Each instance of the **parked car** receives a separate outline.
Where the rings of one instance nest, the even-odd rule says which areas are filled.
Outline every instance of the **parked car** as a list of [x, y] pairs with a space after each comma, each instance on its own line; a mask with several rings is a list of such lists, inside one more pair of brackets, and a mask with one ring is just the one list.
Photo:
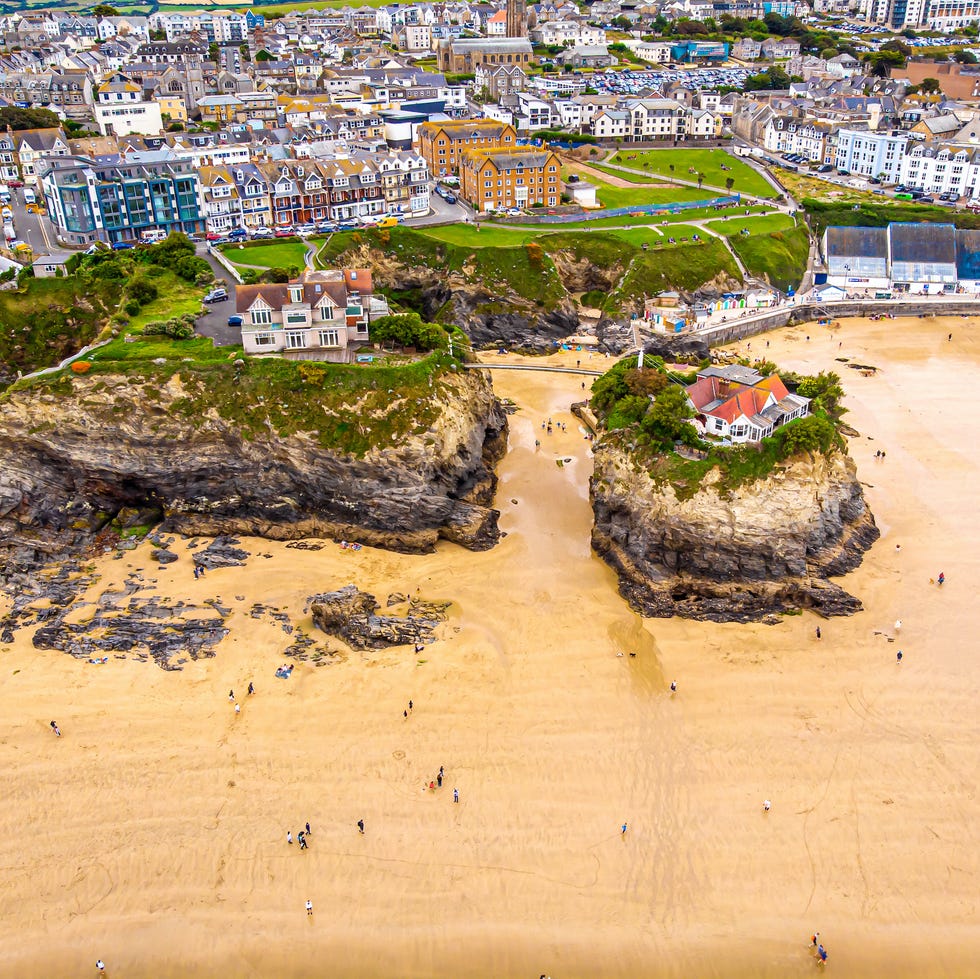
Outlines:
[[263, 226], [255, 228], [252, 232], [252, 237], [255, 239], [266, 239], [275, 237], [272, 229]]
[[290, 227], [282, 227], [276, 229], [274, 233], [274, 237], [277, 238], [294, 237], [294, 230]]
[[206, 240], [210, 242], [214, 242], [222, 240], [223, 236], [222, 234], [215, 232], [207, 232], [206, 236]]
[[818, 173], [828, 173], [832, 172], [834, 168], [831, 164], [824, 164], [818, 167]]
[[389, 228], [397, 226], [401, 223], [401, 219], [394, 216], [387, 216], [378, 221], [377, 227], [382, 228]]
[[167, 234], [164, 230], [151, 230], [141, 234], [141, 243], [146, 244], [156, 244], [166, 240]]
[[449, 193], [445, 193], [441, 195], [446, 202], [450, 204], [454, 204], [458, 201], [455, 195]]
[[331, 222], [325, 222], [317, 225], [316, 230], [318, 234], [329, 234], [338, 230], [338, 224]]
[[867, 182], [872, 185], [880, 185], [882, 182], [880, 178], [874, 177], [870, 177]]
[[341, 221], [338, 225], [338, 229], [343, 231], [354, 230], [359, 226], [356, 221], [348, 219]]
[[24, 187], [24, 182], [19, 180], [7, 180], [7, 186], [13, 188], [20, 188]]
[[229, 327], [240, 327], [243, 325], [244, 319], [242, 315], [235, 314], [228, 317], [228, 321], [227, 322]]
[[301, 237], [309, 237], [316, 233], [316, 226], [311, 223], [304, 223], [306, 224], [297, 225], [294, 229], [295, 234]]
[[218, 287], [207, 293], [203, 300], [204, 303], [209, 304], [225, 301], [229, 299], [229, 295], [226, 289]]
[[127, 241], [117, 241], [112, 244], [112, 250], [126, 250], [135, 248], [134, 243]]
[[245, 229], [237, 228], [230, 231], [227, 236], [230, 241], [239, 241], [247, 239], [248, 233]]

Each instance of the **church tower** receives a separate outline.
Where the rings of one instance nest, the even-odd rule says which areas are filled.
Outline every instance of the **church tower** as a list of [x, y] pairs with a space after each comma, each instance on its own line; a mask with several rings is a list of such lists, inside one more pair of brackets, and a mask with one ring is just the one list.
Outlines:
[[526, 0], [507, 0], [506, 7], [506, 37], [511, 38], [523, 38], [527, 36], [527, 19]]

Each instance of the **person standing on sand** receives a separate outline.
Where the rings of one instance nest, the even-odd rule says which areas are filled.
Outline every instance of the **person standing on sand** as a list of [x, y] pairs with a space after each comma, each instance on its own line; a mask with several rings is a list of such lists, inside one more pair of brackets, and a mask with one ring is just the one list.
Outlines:
[[96, 963], [96, 968], [101, 976], [105, 974], [105, 966], [104, 962], [99, 958]]
[[625, 821], [621, 827], [621, 835], [624, 837], [627, 831], [628, 825]]
[[305, 906], [308, 917], [313, 915], [313, 908], [312, 901], [307, 900]]
[[408, 703], [408, 707], [409, 711], [413, 711], [413, 700], [409, 699], [411, 700]]
[[236, 715], [240, 713], [241, 709], [239, 704], [235, 702], [235, 707], [234, 707]]
[[293, 839], [290, 831], [287, 831], [287, 833], [286, 837], [287, 843], [291, 845], [293, 843]]
[[769, 812], [771, 809], [771, 800], [765, 799], [763, 805], [764, 812]]
[[458, 803], [459, 801], [459, 796], [458, 789], [454, 787], [453, 794], [453, 799], [454, 803]]
[[365, 830], [364, 829], [364, 823], [363, 819], [359, 819], [356, 824], [361, 835], [364, 835]]
[[816, 626], [816, 637], [819, 641], [821, 638], [821, 630], [820, 626]]
[[677, 684], [676, 681], [671, 681], [670, 686], [670, 690], [671, 694], [676, 693], [677, 688]]
[[57, 724], [53, 719], [50, 723], [50, 726], [57, 737], [61, 738], [61, 733], [60, 729]]
[[307, 836], [312, 835], [309, 821], [307, 821], [305, 825], [305, 831]]
[[903, 653], [902, 650], [898, 650], [897, 655], [897, 663], [901, 663], [903, 657]]
[[253, 695], [255, 693], [254, 686], [252, 682], [250, 682], [248, 688], [247, 692], [249, 696]]
[[944, 572], [940, 571], [938, 578], [938, 585], [941, 586], [944, 584], [945, 578]]
[[234, 702], [234, 698], [235, 700], [233, 689], [229, 691], [229, 695], [228, 696], [229, 702]]

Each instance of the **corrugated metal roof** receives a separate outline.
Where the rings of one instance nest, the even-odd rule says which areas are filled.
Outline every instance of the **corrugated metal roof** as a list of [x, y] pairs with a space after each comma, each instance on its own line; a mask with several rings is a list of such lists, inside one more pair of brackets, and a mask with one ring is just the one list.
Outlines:
[[951, 224], [909, 223], [892, 223], [889, 227], [892, 261], [898, 262], [925, 264], [945, 263], [955, 266], [956, 256], [955, 227]]
[[980, 280], [980, 230], [957, 230], [956, 237], [957, 271], [958, 277], [962, 279]]
[[826, 237], [826, 259], [835, 258], [865, 257], [886, 259], [888, 252], [888, 229], [868, 227], [843, 227], [836, 226], [827, 228]]

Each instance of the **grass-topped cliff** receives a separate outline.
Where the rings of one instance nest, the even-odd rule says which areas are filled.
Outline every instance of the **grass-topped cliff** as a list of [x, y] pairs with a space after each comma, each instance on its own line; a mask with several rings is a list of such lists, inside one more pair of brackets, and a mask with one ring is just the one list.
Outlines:
[[[733, 258], [720, 240], [702, 234], [703, 241], [669, 242], [668, 235], [651, 228], [592, 230], [521, 231], [487, 226], [424, 230], [397, 228], [335, 234], [316, 256], [319, 263], [370, 264], [383, 288], [398, 301], [440, 321], [460, 322], [450, 293], [469, 290], [493, 294], [476, 298], [469, 308], [477, 314], [523, 308], [543, 314], [571, 304], [573, 295], [587, 293], [601, 295], [601, 309], [609, 315], [623, 315], [642, 307], [642, 298], [671, 288], [690, 293], [713, 283], [738, 284], [739, 274]], [[444, 284], [451, 279], [453, 289], [425, 289], [426, 285]]]
[[[862, 605], [829, 578], [852, 570], [879, 535], [838, 429], [841, 389], [833, 373], [807, 378], [785, 375], [787, 384], [811, 399], [812, 415], [788, 423], [758, 444], [727, 445], [700, 436], [689, 420], [694, 415], [682, 385], [693, 381], [694, 371], [671, 372], [655, 357], [638, 370], [635, 358], [626, 358], [595, 383], [591, 405], [606, 429], [595, 445], [595, 466], [590, 488], [594, 514], [593, 547], [619, 573], [621, 593], [643, 614], [729, 621], [774, 620], [772, 613], [811, 608], [825, 615], [851, 614]], [[767, 374], [774, 365], [751, 365]]]

